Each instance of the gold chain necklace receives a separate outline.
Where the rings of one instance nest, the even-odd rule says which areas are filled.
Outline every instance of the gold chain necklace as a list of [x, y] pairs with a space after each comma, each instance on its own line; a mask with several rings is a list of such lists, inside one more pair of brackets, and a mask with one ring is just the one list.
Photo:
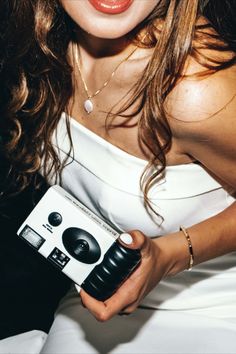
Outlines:
[[118, 63], [112, 72], [109, 77], [97, 91], [89, 95], [89, 91], [86, 83], [82, 73], [79, 58], [79, 48], [78, 44], [75, 44], [76, 48], [73, 50], [74, 52], [75, 61], [79, 71], [80, 75], [87, 97], [87, 98], [84, 102], [84, 108], [87, 114], [89, 114], [93, 111], [94, 107], [92, 100], [92, 98], [93, 98], [99, 94], [109, 83], [120, 66], [123, 63], [129, 59], [138, 48], [139, 47], [135, 47], [120, 63]]

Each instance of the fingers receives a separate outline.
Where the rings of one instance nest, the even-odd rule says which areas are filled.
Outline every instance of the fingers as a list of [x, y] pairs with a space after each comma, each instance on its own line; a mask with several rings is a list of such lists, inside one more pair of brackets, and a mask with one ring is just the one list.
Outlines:
[[125, 311], [125, 313], [129, 313], [133, 312], [137, 305], [135, 305], [137, 299], [134, 295], [132, 282], [128, 280], [126, 281], [125, 290], [123, 286], [111, 297], [104, 302], [95, 299], [89, 295], [83, 290], [80, 291], [81, 299], [83, 304], [92, 314], [99, 322], [104, 322], [110, 319], [115, 315], [121, 312]]
[[106, 307], [104, 302], [96, 300], [96, 299], [92, 297], [88, 294], [82, 289], [80, 293], [81, 299], [81, 301], [84, 307], [88, 309], [91, 314], [98, 320], [100, 321], [104, 321], [106, 319], [103, 319], [104, 315], [103, 315], [106, 311]]
[[145, 236], [142, 232], [138, 231], [130, 231], [132, 232], [120, 234], [119, 241], [124, 247], [127, 247], [133, 249], [140, 249], [142, 256], [141, 267], [139, 266], [121, 286], [113, 296], [103, 302], [99, 301], [92, 297], [83, 290], [80, 292], [82, 303], [98, 321], [104, 322], [110, 319], [115, 315], [121, 313], [129, 314], [135, 310], [143, 297], [147, 288], [146, 284], [148, 280], [150, 272], [150, 260], [152, 256], [151, 240]]
[[150, 246], [151, 240], [147, 237], [140, 231], [136, 230], [134, 230], [127, 233], [122, 233], [119, 238], [119, 242], [122, 244], [126, 247], [133, 249], [140, 249], [143, 257], [144, 257], [149, 254], [150, 250]]

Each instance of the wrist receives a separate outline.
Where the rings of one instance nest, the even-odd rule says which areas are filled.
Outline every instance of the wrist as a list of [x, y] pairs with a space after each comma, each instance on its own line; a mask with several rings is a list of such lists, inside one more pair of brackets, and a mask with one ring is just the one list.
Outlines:
[[187, 269], [189, 269], [190, 261], [189, 245], [182, 231], [181, 231], [163, 236], [156, 238], [154, 242], [156, 243], [159, 250], [159, 256], [157, 262], [163, 264], [165, 271], [164, 277], [171, 276], [181, 272]]

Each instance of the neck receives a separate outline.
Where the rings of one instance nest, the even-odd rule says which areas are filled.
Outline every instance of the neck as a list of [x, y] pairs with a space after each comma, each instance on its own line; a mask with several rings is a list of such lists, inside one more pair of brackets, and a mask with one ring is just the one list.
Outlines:
[[80, 29], [79, 28], [76, 35], [79, 45], [82, 49], [82, 50], [87, 52], [87, 54], [95, 59], [101, 58], [110, 57], [117, 55], [120, 53], [124, 52], [126, 48], [130, 46], [130, 41], [127, 37], [123, 37], [115, 39], [98, 38]]

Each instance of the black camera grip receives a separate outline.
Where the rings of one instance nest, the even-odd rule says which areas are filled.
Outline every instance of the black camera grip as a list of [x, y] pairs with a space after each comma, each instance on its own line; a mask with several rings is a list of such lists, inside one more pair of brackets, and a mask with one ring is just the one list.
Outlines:
[[109, 249], [106, 253], [102, 262], [96, 266], [93, 270], [84, 281], [81, 286], [87, 293], [98, 300], [103, 301], [110, 297], [119, 287], [124, 281], [134, 270], [139, 264], [141, 260], [141, 255], [140, 250], [127, 248], [122, 245], [118, 242], [115, 242]]

